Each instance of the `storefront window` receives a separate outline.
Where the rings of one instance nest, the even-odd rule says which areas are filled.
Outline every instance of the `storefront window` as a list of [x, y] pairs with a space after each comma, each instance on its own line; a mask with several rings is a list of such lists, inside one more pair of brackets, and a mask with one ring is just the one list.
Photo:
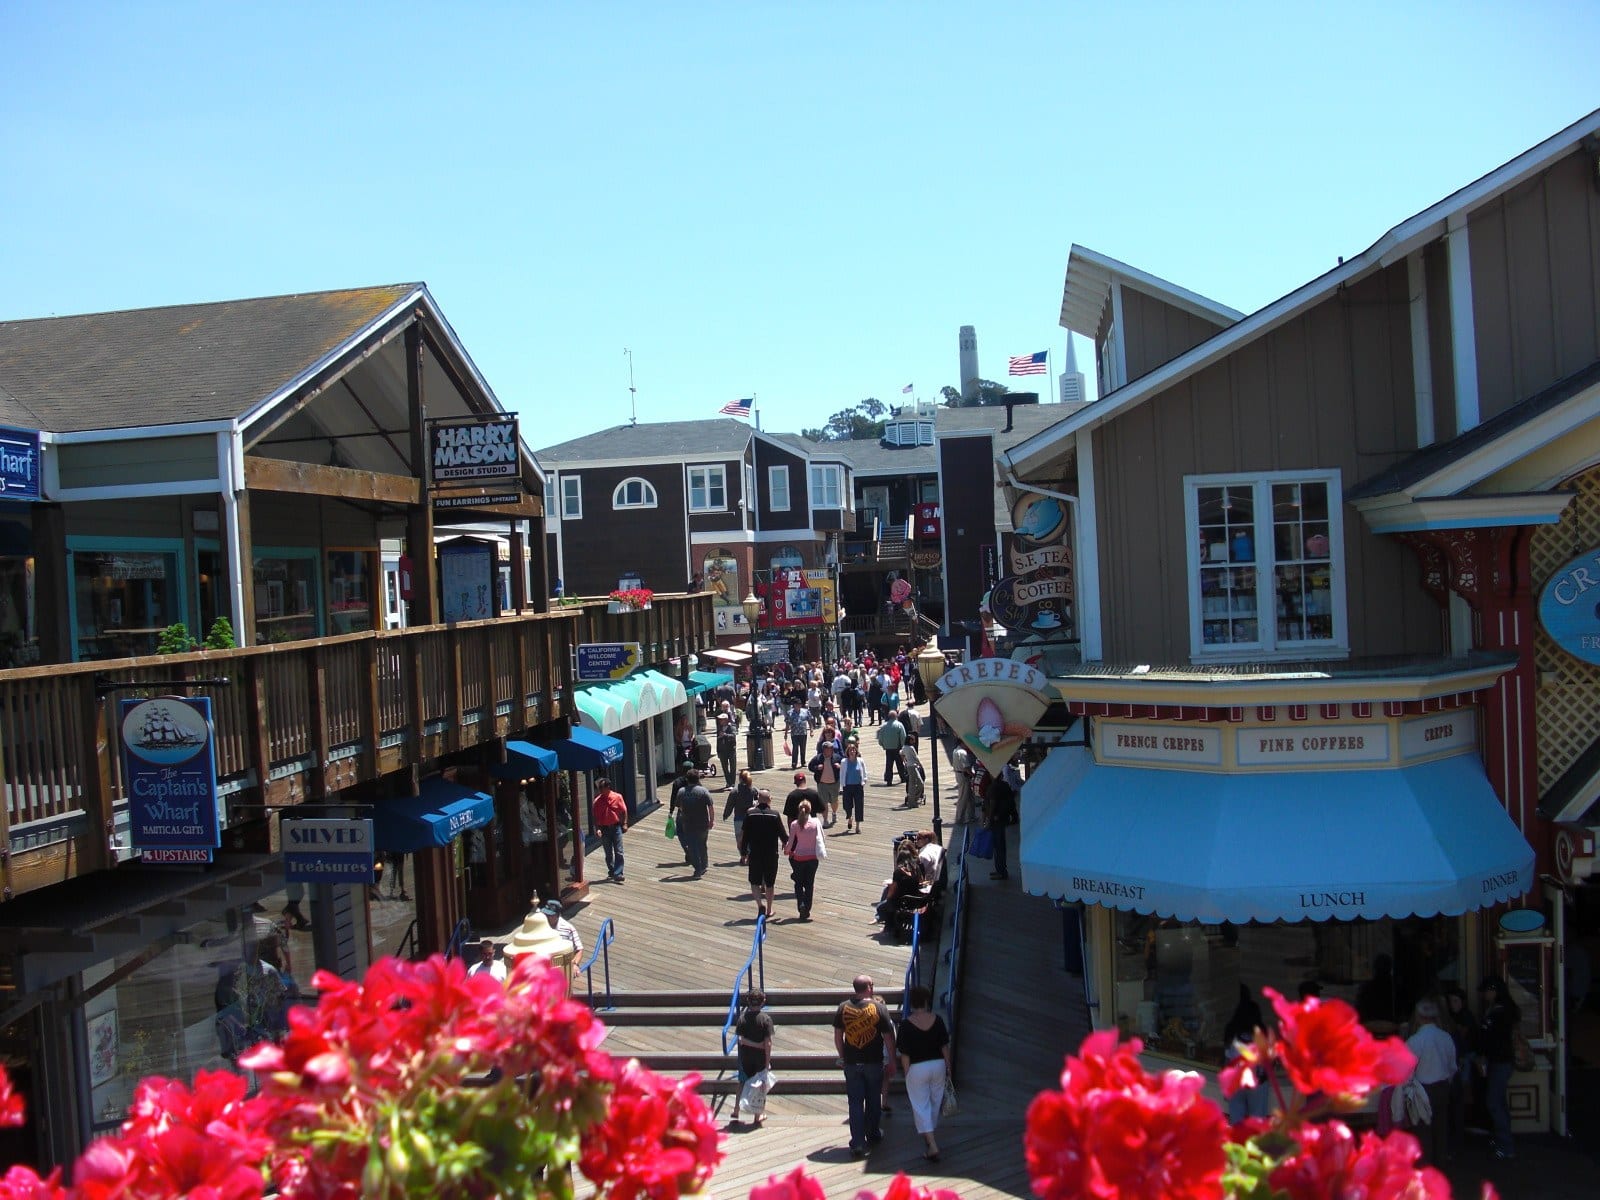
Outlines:
[[255, 552], [253, 572], [256, 619], [255, 642], [265, 644], [319, 637], [317, 555], [315, 550], [278, 550], [260, 549]]
[[1323, 997], [1347, 1000], [1374, 1033], [1391, 1034], [1410, 1017], [1414, 1004], [1449, 983], [1461, 984], [1460, 919], [1443, 917], [1375, 921], [1205, 925], [1122, 912], [1116, 914], [1115, 995], [1117, 1028], [1144, 1038], [1151, 1049], [1204, 1064], [1220, 1065], [1224, 1054], [1222, 1032], [1237, 1005], [1242, 986], [1270, 1013], [1260, 991], [1268, 985], [1294, 1001], [1303, 982], [1318, 982]]
[[372, 571], [372, 552], [358, 549], [328, 551], [327, 591], [330, 634], [361, 632], [373, 628], [373, 606], [375, 595]]
[[140, 548], [110, 550], [71, 548], [76, 648], [80, 661], [153, 654], [165, 627], [183, 620], [179, 553]]
[[34, 610], [34, 560], [30, 557], [6, 557], [0, 557], [0, 668], [22, 667], [38, 663], [40, 656]]

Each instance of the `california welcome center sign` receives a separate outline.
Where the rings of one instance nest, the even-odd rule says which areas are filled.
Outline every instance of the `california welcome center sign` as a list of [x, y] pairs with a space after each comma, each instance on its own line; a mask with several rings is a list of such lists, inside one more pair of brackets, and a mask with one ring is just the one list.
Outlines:
[[120, 725], [124, 772], [129, 805], [130, 841], [135, 850], [205, 851], [184, 861], [210, 861], [210, 852], [221, 844], [210, 697], [167, 696], [143, 700], [121, 700]]
[[948, 671], [939, 681], [940, 694], [936, 701], [938, 714], [991, 775], [997, 775], [1032, 732], [1050, 704], [1048, 680], [1041, 670], [1015, 659], [984, 658], [963, 664]]

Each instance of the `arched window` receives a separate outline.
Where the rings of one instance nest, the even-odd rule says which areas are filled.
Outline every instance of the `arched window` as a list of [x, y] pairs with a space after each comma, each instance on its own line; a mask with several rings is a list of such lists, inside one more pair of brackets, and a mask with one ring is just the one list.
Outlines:
[[613, 494], [613, 509], [638, 508], [655, 508], [657, 504], [657, 494], [653, 485], [643, 478], [633, 477], [624, 480], [618, 484]]

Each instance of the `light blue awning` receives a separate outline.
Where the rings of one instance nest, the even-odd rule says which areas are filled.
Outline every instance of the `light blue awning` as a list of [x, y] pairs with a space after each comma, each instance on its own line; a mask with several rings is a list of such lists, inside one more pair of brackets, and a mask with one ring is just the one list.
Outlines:
[[692, 696], [708, 690], [712, 690], [726, 684], [730, 685], [735, 681], [732, 671], [710, 671], [694, 670], [689, 673], [688, 694]]
[[1477, 757], [1468, 754], [1387, 770], [1219, 773], [1099, 765], [1085, 748], [1056, 748], [1022, 791], [1022, 885], [1030, 893], [1209, 923], [1455, 915], [1521, 896], [1534, 884], [1534, 854], [1495, 795]]

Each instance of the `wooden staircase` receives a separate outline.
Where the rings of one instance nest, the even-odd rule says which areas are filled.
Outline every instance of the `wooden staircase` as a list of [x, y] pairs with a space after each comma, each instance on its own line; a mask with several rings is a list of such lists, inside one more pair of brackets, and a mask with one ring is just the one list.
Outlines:
[[876, 546], [878, 562], [902, 562], [909, 558], [909, 547], [905, 523], [894, 524], [885, 522]]
[[[721, 1029], [727, 1015], [728, 991], [642, 991], [612, 994], [613, 1007], [596, 1010], [609, 1030], [604, 1049], [618, 1057], [634, 1057], [651, 1069], [674, 1078], [694, 1071], [702, 1075], [701, 1095], [736, 1095], [739, 1089], [737, 1054], [721, 1052]], [[772, 1069], [778, 1078], [777, 1091], [791, 1095], [844, 1095], [844, 1078], [836, 1063], [832, 1026], [833, 1014], [845, 994], [837, 990], [781, 989], [767, 992], [766, 1010], [775, 1023]], [[901, 988], [881, 990], [877, 995], [897, 1017], [901, 1002]]]

